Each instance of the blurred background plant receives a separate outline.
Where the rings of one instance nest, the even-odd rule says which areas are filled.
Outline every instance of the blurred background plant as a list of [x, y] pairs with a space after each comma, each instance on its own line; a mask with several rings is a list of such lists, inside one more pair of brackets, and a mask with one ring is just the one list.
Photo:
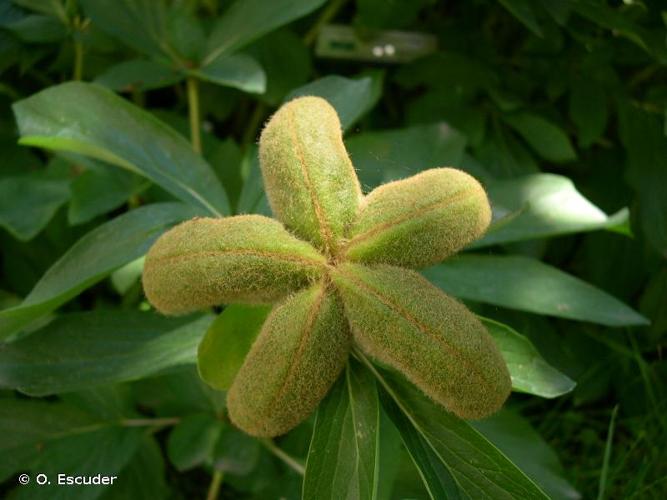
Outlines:
[[[404, 1], [371, 0], [0, 0], [0, 234], [2, 271], [0, 285], [0, 457], [0, 490], [12, 498], [346, 498], [539, 497], [539, 492], [512, 487], [529, 477], [551, 498], [664, 498], [667, 493], [667, 363], [663, 358], [667, 326], [667, 8], [661, 1], [545, 0]], [[434, 283], [468, 303], [481, 316], [502, 347], [516, 391], [501, 414], [472, 426], [446, 415], [387, 375], [375, 370], [379, 396], [369, 370], [354, 362], [313, 419], [276, 441], [251, 439], [231, 427], [225, 417], [224, 394], [201, 381], [195, 366], [197, 345], [207, 332], [226, 360], [217, 385], [229, 384], [267, 309], [230, 306], [223, 311], [173, 319], [149, 312], [139, 284], [143, 254], [164, 229], [198, 214], [268, 213], [258, 169], [256, 140], [262, 124], [284, 100], [303, 94], [323, 95], [337, 108], [346, 132], [346, 142], [365, 189], [436, 166], [453, 165], [466, 170], [486, 184], [495, 214], [490, 233], [461, 256], [424, 272]], [[115, 486], [68, 489], [17, 484], [18, 472], [119, 475]]]

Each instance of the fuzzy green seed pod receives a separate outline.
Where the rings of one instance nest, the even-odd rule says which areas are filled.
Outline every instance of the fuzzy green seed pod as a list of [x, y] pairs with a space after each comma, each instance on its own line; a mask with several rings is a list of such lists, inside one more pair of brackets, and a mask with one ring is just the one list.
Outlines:
[[430, 397], [461, 418], [474, 419], [486, 417], [499, 409], [510, 393], [511, 381], [506, 365], [495, 343], [479, 320], [461, 303], [446, 295], [414, 271], [381, 265], [372, 268], [355, 264], [342, 264], [333, 273], [333, 279], [342, 297], [355, 342], [373, 358], [398, 370]]
[[336, 252], [338, 240], [355, 216], [362, 194], [357, 177], [342, 140], [341, 126], [336, 111], [326, 100], [316, 97], [302, 97], [293, 100], [281, 107], [272, 117], [262, 132], [259, 145], [260, 162], [266, 191], [273, 212], [286, 226], [330, 255]]
[[180, 224], [160, 237], [147, 254], [143, 274], [143, 285], [147, 298], [156, 309], [165, 314], [180, 314], [224, 303], [270, 303], [306, 286], [321, 276], [326, 260], [311, 245], [294, 237], [277, 221], [258, 215], [246, 215], [226, 218], [198, 218]]
[[465, 172], [450, 168], [438, 168], [425, 171], [410, 178], [385, 184], [374, 190], [363, 200], [358, 217], [349, 231], [349, 238], [344, 253], [346, 259], [367, 263], [381, 263], [414, 268], [421, 268], [441, 261], [478, 238], [486, 231], [491, 219], [491, 211], [486, 194], [479, 182]]
[[305, 419], [312, 413], [335, 381], [346, 364], [350, 348], [351, 338], [340, 299], [323, 284], [318, 284], [287, 299], [273, 309], [238, 373], [227, 395], [227, 406], [231, 421], [249, 435], [269, 437], [286, 433]]

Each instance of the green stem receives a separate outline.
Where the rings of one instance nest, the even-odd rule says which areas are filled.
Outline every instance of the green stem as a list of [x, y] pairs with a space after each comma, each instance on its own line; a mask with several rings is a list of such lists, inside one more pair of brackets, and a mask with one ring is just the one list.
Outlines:
[[125, 427], [132, 427], [155, 426], [169, 426], [178, 424], [180, 421], [180, 417], [173, 417], [171, 418], [147, 418], [129, 419], [125, 419], [121, 420], [121, 425]]
[[206, 500], [216, 500], [219, 494], [220, 489], [223, 481], [223, 472], [219, 470], [214, 470], [208, 490]]
[[318, 19], [308, 32], [304, 35], [304, 42], [306, 45], [310, 45], [314, 42], [322, 27], [332, 19], [333, 19], [338, 12], [348, 0], [333, 0], [322, 12], [322, 13]]
[[73, 80], [78, 81], [82, 80], [83, 68], [83, 60], [84, 54], [82, 42], [78, 40], [74, 40], [74, 59]]
[[191, 141], [193, 149], [196, 153], [201, 154], [202, 150], [201, 145], [200, 120], [199, 99], [198, 80], [194, 77], [189, 77], [186, 79], [190, 125], [191, 137]]
[[260, 125], [262, 117], [264, 116], [264, 112], [265, 106], [260, 100], [256, 104], [245, 131], [244, 135], [242, 139], [242, 147], [245, 148], [252, 141], [256, 138], [256, 134], [257, 130]]
[[281, 460], [287, 465], [300, 475], [305, 475], [305, 468], [299, 461], [292, 457], [280, 448], [270, 439], [261, 439], [260, 442], [272, 453]]

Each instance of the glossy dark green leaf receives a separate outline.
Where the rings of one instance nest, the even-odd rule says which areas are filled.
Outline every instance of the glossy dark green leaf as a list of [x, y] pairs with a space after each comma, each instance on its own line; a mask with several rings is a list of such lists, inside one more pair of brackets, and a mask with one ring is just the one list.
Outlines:
[[223, 14], [215, 25], [208, 41], [207, 55], [204, 60], [204, 66], [216, 59], [221, 55], [234, 52], [265, 34], [300, 17], [305, 16], [325, 3], [325, 0], [273, 0], [269, 2], [262, 0], [236, 0]]
[[181, 367], [175, 367], [164, 374], [136, 381], [132, 385], [133, 392], [138, 400], [142, 401], [142, 405], [160, 417], [186, 416], [195, 413], [209, 413], [222, 414], [225, 407], [226, 393], [212, 389], [201, 380], [194, 365], [186, 365]]
[[204, 55], [206, 44], [206, 34], [203, 20], [197, 17], [197, 7], [184, 3], [172, 3], [168, 11], [166, 20], [167, 32], [167, 37], [165, 45], [172, 47], [174, 52], [187, 63], [192, 63], [201, 59]]
[[584, 78], [578, 78], [572, 85], [570, 92], [569, 109], [569, 113], [571, 118], [578, 130], [578, 138], [579, 144], [583, 147], [588, 147], [603, 135], [607, 124], [608, 117], [607, 98], [605, 90], [601, 85], [590, 79]]
[[588, 0], [584, 1], [571, 2], [572, 10], [584, 18], [612, 32], [618, 36], [624, 37], [662, 62], [667, 61], [667, 49], [663, 41], [658, 37], [652, 38], [644, 27], [637, 24], [633, 18], [623, 8], [623, 6], [613, 5], [601, 1]]
[[111, 221], [101, 225], [82, 238], [67, 251], [44, 275], [20, 305], [12, 308], [0, 311], [0, 339], [10, 335], [49, 313], [87, 288], [98, 282], [118, 268], [142, 256], [161, 233], [174, 224], [202, 214], [192, 207], [181, 203], [161, 203], [139, 208], [122, 215]]
[[259, 459], [261, 451], [259, 441], [231, 426], [225, 426], [222, 431], [215, 445], [212, 462], [212, 466], [217, 470], [236, 475], [246, 475], [254, 468]]
[[141, 444], [145, 429], [113, 425], [91, 430], [52, 441], [44, 448], [39, 461], [33, 469], [33, 480], [37, 473], [45, 474], [51, 483], [40, 485], [34, 480], [26, 486], [19, 487], [15, 498], [21, 500], [67, 500], [73, 498], [88, 500], [96, 499], [110, 487], [104, 484], [92, 485], [58, 485], [59, 474], [65, 474], [69, 476], [94, 476], [98, 474], [118, 477], [123, 468], [128, 464]]
[[236, 88], [243, 91], [253, 93], [263, 93], [266, 88], [266, 76], [263, 69], [255, 59], [245, 54], [233, 54], [231, 55], [222, 55], [198, 69], [190, 71], [190, 74], [194, 75], [202, 79], [219, 85]]
[[511, 178], [539, 172], [539, 167], [534, 156], [515, 134], [509, 128], [504, 128], [496, 123], [487, 133], [487, 137], [475, 151], [476, 158], [494, 175], [499, 178]]
[[582, 497], [565, 478], [565, 473], [556, 454], [530, 424], [526, 419], [509, 410], [502, 410], [488, 419], [472, 422], [471, 425], [483, 435], [520, 468], [524, 473], [538, 484], [549, 496], [553, 500], [577, 500]]
[[407, 2], [387, 2], [384, 0], [356, 0], [356, 22], [364, 27], [375, 29], [394, 29], [408, 27], [413, 23], [420, 13], [430, 2], [430, 0], [418, 0]]
[[415, 465], [424, 484], [431, 498], [440, 499], [457, 500], [461, 498], [458, 485], [449, 470], [427, 440], [412, 423], [408, 417], [385, 390], [381, 388], [380, 393], [383, 407], [399, 431], [402, 440]]
[[140, 91], [150, 90], [170, 86], [180, 81], [185, 77], [184, 73], [176, 71], [165, 64], [150, 60], [142, 59], [133, 59], [121, 62], [109, 68], [95, 78], [94, 82], [112, 90], [126, 92], [135, 90]]
[[4, 481], [17, 471], [30, 469], [38, 460], [40, 455], [40, 444], [71, 434], [78, 434], [97, 423], [94, 417], [68, 404], [23, 399], [4, 398], [0, 400], [0, 432], [4, 438], [0, 442], [0, 454], [3, 458], [0, 462], [0, 480]]
[[[398, 375], [375, 368], [363, 355], [358, 354], [376, 377], [386, 394], [395, 404], [398, 409], [389, 405], [388, 412], [399, 411], [406, 417], [393, 420], [395, 424], [409, 426], [413, 429], [398, 428], [401, 433], [406, 432], [408, 437], [403, 440], [416, 446], [412, 449], [413, 456], [438, 461], [438, 468], [444, 467], [451, 476], [462, 497], [477, 498], [504, 498], [543, 499], [548, 498], [541, 489], [500, 451], [468, 423], [454, 416], [430, 400], [411, 384]], [[447, 492], [454, 489], [452, 482], [440, 476], [440, 484], [433, 484], [432, 498], [437, 499], [444, 497], [434, 496], [439, 492]], [[429, 477], [439, 471], [425, 461]], [[428, 454], [421, 453], [418, 447], [427, 447]], [[416, 431], [421, 438], [415, 441], [412, 437]], [[422, 479], [427, 477], [422, 470]]]
[[133, 457], [121, 472], [113, 485], [107, 489], [102, 497], [105, 500], [126, 500], [130, 498], [134, 500], [154, 500], [168, 497], [168, 488], [165, 476], [165, 465], [160, 446], [154, 436], [145, 436]]
[[559, 127], [555, 124], [536, 114], [525, 112], [504, 116], [505, 121], [520, 134], [525, 141], [542, 157], [547, 160], [555, 162], [567, 162], [576, 159], [577, 155], [566, 133]]
[[466, 137], [444, 123], [421, 125], [386, 131], [362, 133], [347, 140], [346, 145], [365, 191], [372, 189], [381, 183], [408, 177], [425, 169], [450, 165], [458, 165], [462, 162], [466, 141]]
[[631, 308], [605, 292], [575, 277], [537, 260], [518, 256], [496, 256], [466, 255], [450, 259], [425, 271], [426, 276], [445, 291], [457, 297], [468, 300], [482, 302], [524, 311], [613, 326], [645, 325], [649, 321]]
[[130, 103], [109, 90], [96, 85], [78, 82], [68, 82], [42, 91], [13, 105], [21, 136], [21, 144], [72, 152], [95, 158], [145, 176], [181, 200], [207, 211], [212, 215], [229, 214], [229, 208], [226, 194], [211, 168], [192, 148], [185, 138], [147, 112]]
[[228, 305], [210, 326], [200, 344], [198, 350], [197, 361], [199, 373], [202, 379], [212, 387], [219, 390], [227, 390], [231, 385], [246, 356], [259, 332], [270, 310], [268, 306]]
[[27, 241], [35, 237], [48, 223], [57, 211], [68, 199], [70, 194], [68, 181], [31, 176], [0, 178], [0, 226], [8, 230], [12, 235], [21, 240]]
[[100, 28], [141, 53], [155, 57], [164, 57], [165, 42], [167, 38], [167, 8], [164, 0], [116, 0], [112, 2], [104, 0], [79, 0], [87, 17], [91, 18], [96, 27]]
[[149, 183], [146, 179], [127, 171], [99, 164], [98, 168], [86, 170], [71, 183], [71, 197], [68, 212], [68, 222], [73, 225], [84, 223], [96, 217], [107, 213], [123, 205], [130, 197], [139, 193], [148, 187]]
[[[279, 105], [284, 100], [286, 95], [293, 89], [303, 85], [307, 82], [312, 70], [311, 54], [302, 37], [288, 29], [281, 29], [262, 38], [248, 48], [248, 53], [254, 56], [263, 68], [267, 75], [266, 90], [259, 98], [264, 102], [274, 107]], [[284, 60], [289, 60], [289, 71], [285, 71]]]
[[664, 192], [667, 181], [667, 136], [664, 135], [660, 116], [646, 111], [630, 103], [622, 103], [620, 115], [620, 132], [623, 143], [627, 150], [627, 177], [630, 184], [639, 196], [639, 224], [643, 233], [650, 244], [663, 258], [667, 256], [667, 197]]
[[31, 14], [3, 26], [21, 40], [30, 43], [50, 43], [62, 41], [67, 36], [67, 27], [59, 20], [50, 16], [35, 14]]
[[373, 375], [359, 363], [351, 359], [345, 371], [318, 409], [306, 465], [303, 487], [303, 499], [318, 500], [347, 498], [364, 499], [376, 499], [379, 476], [378, 468], [379, 460], [379, 404]]
[[538, 36], [543, 36], [542, 30], [537, 20], [537, 17], [534, 10], [534, 3], [529, 0], [499, 0], [500, 3], [515, 17], [534, 34]]
[[[541, 173], [505, 180], [489, 181], [486, 186], [493, 210], [495, 223], [492, 224], [484, 238], [473, 243], [470, 247], [475, 248], [530, 239], [547, 237], [612, 227], [627, 221], [628, 213], [626, 209], [609, 216], [583, 196], [579, 192], [569, 178], [555, 174]], [[505, 220], [508, 216], [512, 220]]]
[[246, 149], [242, 167], [246, 173], [237, 208], [237, 213], [253, 213], [271, 216], [271, 211], [264, 190], [263, 181], [259, 163], [258, 150], [254, 144]]
[[65, 6], [62, 2], [58, 1], [32, 0], [12, 0], [12, 3], [24, 8], [30, 10], [52, 17], [56, 18], [64, 22], [67, 20], [67, 12]]
[[372, 108], [377, 102], [379, 95], [374, 92], [373, 77], [365, 77], [357, 79], [352, 79], [334, 75], [330, 75], [307, 84], [294, 90], [287, 95], [286, 101], [299, 96], [318, 96], [327, 100], [337, 110], [343, 130], [347, 129]]
[[181, 472], [201, 465], [211, 459], [217, 441], [223, 428], [222, 421], [216, 419], [214, 415], [205, 413], [186, 416], [171, 430], [167, 442], [167, 451], [170, 462]]
[[553, 398], [567, 393], [574, 389], [575, 382], [546, 362], [529, 339], [514, 330], [508, 326], [487, 318], [480, 318], [498, 346], [506, 363], [511, 376], [513, 390], [533, 394], [547, 398]]
[[131, 311], [99, 311], [63, 315], [31, 335], [0, 347], [0, 386], [19, 390], [30, 395], [41, 396], [92, 387], [107, 383], [133, 380], [149, 376], [171, 367], [194, 362], [198, 343], [213, 319], [210, 315], [191, 317], [169, 318], [152, 313]]

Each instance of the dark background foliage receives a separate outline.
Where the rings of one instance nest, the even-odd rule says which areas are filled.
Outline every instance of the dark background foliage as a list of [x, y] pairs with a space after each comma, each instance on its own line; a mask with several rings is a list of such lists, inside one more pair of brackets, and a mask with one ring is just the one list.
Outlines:
[[[224, 187], [232, 212], [266, 212], [254, 146], [262, 124], [288, 96], [312, 93], [330, 98], [341, 114], [351, 155], [366, 188], [443, 163], [461, 167], [479, 177], [489, 189], [498, 226], [474, 255], [426, 272], [435, 283], [465, 300], [480, 314], [509, 325], [532, 341], [547, 362], [577, 382], [574, 390], [553, 400], [515, 393], [502, 414], [479, 429], [555, 498], [664, 498], [667, 493], [667, 363], [664, 359], [667, 325], [667, 6], [662, 1], [543, 0], [405, 1], [391, 0], [275, 1], [238, 0], [247, 10], [217, 0], [140, 1], [0, 0], [0, 240], [1, 248], [0, 307], [14, 310], [0, 312], [0, 326], [12, 342], [0, 348], [0, 481], [0, 490], [17, 498], [56, 497], [44, 489], [16, 486], [19, 471], [58, 473], [76, 464], [81, 471], [120, 474], [118, 487], [57, 494], [79, 498], [193, 498], [220, 487], [220, 498], [299, 498], [302, 478], [297, 471], [307, 455], [313, 420], [276, 442], [251, 440], [224, 423], [224, 395], [205, 386], [194, 367], [196, 347], [212, 315], [172, 320], [148, 314], [140, 283], [141, 258], [154, 237], [170, 225], [200, 212], [195, 203], [185, 209], [173, 200], [187, 201], [177, 180], [193, 186], [202, 167], [190, 149], [168, 148], [176, 133], [127, 125], [146, 119], [103, 94], [99, 101], [78, 87], [56, 87], [27, 102], [27, 96], [70, 80], [96, 82], [157, 117], [188, 139], [200, 129], [202, 153]], [[413, 61], [387, 62], [387, 56], [362, 57], [344, 44], [329, 46], [318, 36], [327, 23], [350, 25], [359, 41], [371, 43], [386, 30], [405, 30], [436, 37], [438, 48]], [[429, 497], [395, 430], [381, 437], [379, 495], [384, 498]], [[140, 168], [133, 172], [108, 166], [119, 161], [56, 141], [68, 122], [76, 122], [80, 135], [95, 134], [98, 147]], [[32, 289], [63, 254], [72, 262], [41, 289]], [[632, 311], [612, 300], [614, 296], [650, 320], [648, 326]], [[557, 269], [595, 286], [567, 281]], [[91, 381], [82, 366], [99, 367]], [[172, 167], [177, 181], [160, 177]], [[200, 115], [192, 115], [196, 96]]]

